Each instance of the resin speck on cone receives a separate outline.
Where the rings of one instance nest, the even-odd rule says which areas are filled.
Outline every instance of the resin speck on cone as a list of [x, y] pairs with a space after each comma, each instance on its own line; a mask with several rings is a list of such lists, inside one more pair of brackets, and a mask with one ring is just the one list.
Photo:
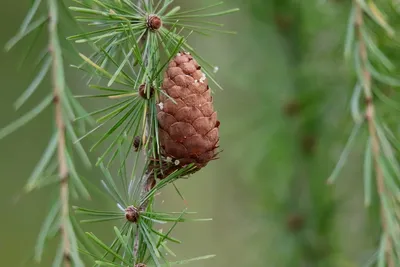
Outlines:
[[216, 159], [219, 140], [219, 126], [220, 122], [217, 119], [217, 112], [214, 111], [213, 100], [206, 76], [201, 70], [201, 68], [192, 56], [188, 53], [178, 53], [170, 62], [165, 73], [162, 88], [165, 94], [160, 94], [160, 98], [157, 106], [157, 116], [159, 124], [159, 137], [162, 156], [170, 161], [172, 166], [163, 172], [164, 177], [175, 170], [192, 163], [199, 169], [205, 167], [209, 161]]

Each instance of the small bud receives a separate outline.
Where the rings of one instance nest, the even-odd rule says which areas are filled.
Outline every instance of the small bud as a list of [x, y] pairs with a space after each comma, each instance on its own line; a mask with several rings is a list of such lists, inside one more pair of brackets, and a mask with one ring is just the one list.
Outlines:
[[[151, 85], [151, 87], [146, 89], [146, 84], [141, 84], [139, 87], [138, 92], [139, 90], [139, 94], [142, 98], [147, 99], [151, 98], [154, 94], [154, 89]], [[149, 98], [148, 95], [148, 94], [147, 90], [150, 90]]]
[[152, 30], [157, 30], [162, 27], [162, 22], [161, 18], [156, 15], [149, 15], [147, 21], [147, 26]]
[[141, 140], [140, 136], [136, 136], [134, 139], [133, 145], [136, 152], [138, 151], [141, 145]]
[[129, 221], [135, 223], [138, 221], [139, 217], [139, 211], [136, 207], [132, 206], [130, 206], [125, 209], [125, 218]]

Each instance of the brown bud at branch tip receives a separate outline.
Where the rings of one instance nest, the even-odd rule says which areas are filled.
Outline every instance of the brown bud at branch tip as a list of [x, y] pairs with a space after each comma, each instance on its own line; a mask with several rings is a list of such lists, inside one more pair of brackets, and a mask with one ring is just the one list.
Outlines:
[[[139, 94], [142, 98], [147, 99], [151, 98], [154, 94], [154, 88], [151, 86], [146, 90], [146, 84], [141, 84], [139, 87]], [[147, 90], [150, 90], [149, 97], [148, 94]]]
[[125, 216], [128, 221], [135, 223], [138, 221], [139, 217], [139, 211], [136, 207], [132, 206], [130, 206], [125, 209]]
[[157, 30], [162, 27], [162, 22], [161, 18], [156, 15], [149, 15], [147, 21], [147, 26], [152, 30]]

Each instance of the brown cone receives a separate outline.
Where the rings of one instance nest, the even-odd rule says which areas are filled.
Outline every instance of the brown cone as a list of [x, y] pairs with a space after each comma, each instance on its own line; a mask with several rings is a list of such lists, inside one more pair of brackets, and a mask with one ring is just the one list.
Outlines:
[[199, 169], [207, 165], [208, 162], [216, 158], [219, 139], [219, 122], [213, 107], [211, 92], [206, 78], [198, 64], [189, 53], [179, 53], [169, 64], [164, 76], [162, 89], [168, 96], [161, 94], [157, 108], [157, 116], [159, 123], [159, 136], [162, 154], [166, 158], [171, 158], [173, 167], [168, 169], [167, 173], [186, 165], [192, 163]]

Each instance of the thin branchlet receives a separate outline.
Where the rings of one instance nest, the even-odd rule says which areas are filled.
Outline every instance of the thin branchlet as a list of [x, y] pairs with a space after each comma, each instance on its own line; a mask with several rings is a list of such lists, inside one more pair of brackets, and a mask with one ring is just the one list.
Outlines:
[[375, 108], [371, 86], [372, 81], [371, 74], [367, 67], [368, 63], [368, 50], [361, 30], [364, 24], [364, 12], [358, 0], [354, 0], [355, 10], [356, 14], [355, 21], [355, 25], [357, 33], [358, 47], [358, 51], [361, 63], [362, 79], [362, 83], [364, 92], [366, 108], [365, 113], [365, 117], [368, 125], [368, 129], [371, 139], [371, 144], [376, 176], [376, 181], [378, 189], [378, 193], [381, 201], [381, 206], [380, 210], [381, 216], [381, 224], [383, 232], [386, 234], [386, 256], [389, 267], [395, 267], [394, 260], [391, 254], [392, 248], [392, 241], [389, 232], [383, 204], [383, 198], [386, 193], [383, 170], [379, 162], [381, 155], [380, 147], [381, 145], [378, 136], [377, 127], [375, 117]]
[[66, 156], [66, 140], [65, 133], [66, 127], [63, 116], [62, 97], [64, 97], [63, 91], [64, 89], [64, 81], [60, 81], [60, 77], [57, 75], [59, 70], [63, 68], [58, 49], [59, 48], [57, 27], [58, 23], [57, 4], [56, 0], [49, 0], [49, 23], [48, 27], [50, 43], [49, 44], [49, 51], [51, 56], [52, 62], [51, 78], [52, 82], [54, 100], [53, 98], [56, 125], [58, 133], [58, 150], [57, 154], [58, 166], [58, 173], [60, 181], [61, 220], [60, 229], [63, 245], [63, 261], [65, 267], [71, 267], [71, 241], [67, 229], [68, 229], [69, 215], [69, 185], [68, 183], [69, 173]]

